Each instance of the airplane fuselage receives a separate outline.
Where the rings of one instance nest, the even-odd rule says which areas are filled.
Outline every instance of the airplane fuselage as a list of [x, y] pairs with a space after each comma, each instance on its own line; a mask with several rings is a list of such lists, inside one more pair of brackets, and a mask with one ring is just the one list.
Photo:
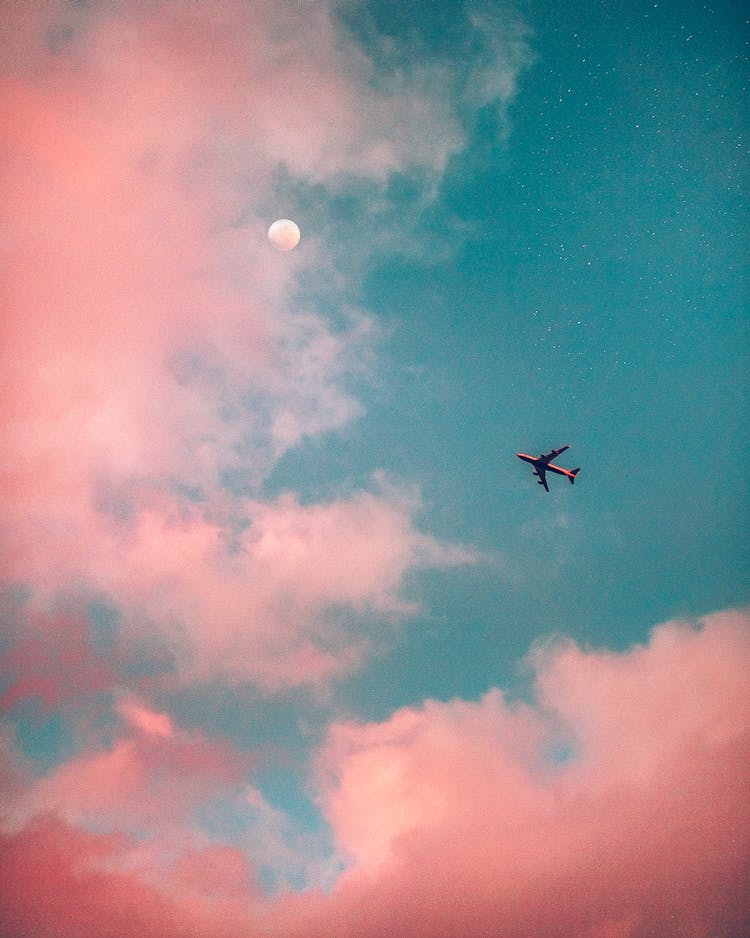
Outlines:
[[574, 477], [574, 473], [564, 468], [557, 466], [550, 462], [546, 464], [543, 459], [522, 453], [516, 453], [518, 457], [534, 466], [537, 471], [541, 467], [544, 471], [548, 471], [569, 477]]

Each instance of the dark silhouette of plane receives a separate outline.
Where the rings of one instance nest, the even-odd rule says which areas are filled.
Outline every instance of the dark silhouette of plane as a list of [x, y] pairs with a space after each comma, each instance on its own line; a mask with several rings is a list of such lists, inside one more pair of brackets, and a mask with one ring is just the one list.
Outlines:
[[580, 470], [579, 468], [568, 470], [552, 464], [551, 460], [555, 458], [565, 451], [570, 448], [568, 444], [559, 449], [554, 450], [547, 454], [543, 454], [538, 457], [534, 457], [527, 454], [521, 453], [516, 454], [519, 458], [531, 464], [534, 468], [534, 475], [538, 476], [537, 483], [543, 486], [548, 493], [549, 491], [546, 479], [546, 472], [548, 471], [568, 477], [569, 481], [573, 484], [576, 476]]

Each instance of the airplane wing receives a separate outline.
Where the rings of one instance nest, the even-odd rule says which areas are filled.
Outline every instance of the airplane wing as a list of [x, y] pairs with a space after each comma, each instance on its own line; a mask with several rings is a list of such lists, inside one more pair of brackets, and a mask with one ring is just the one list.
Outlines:
[[546, 480], [546, 470], [542, 466], [538, 466], [535, 473], [538, 477], [539, 484], [543, 485], [546, 491], [549, 492], [549, 489]]
[[555, 458], [565, 451], [571, 447], [569, 445], [565, 445], [559, 449], [554, 450], [547, 454], [543, 454], [540, 458], [542, 460], [546, 463], [548, 463]]

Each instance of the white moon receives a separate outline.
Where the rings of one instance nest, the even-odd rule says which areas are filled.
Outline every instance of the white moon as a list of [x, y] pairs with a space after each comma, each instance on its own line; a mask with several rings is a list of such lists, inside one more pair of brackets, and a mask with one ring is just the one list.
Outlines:
[[279, 219], [272, 224], [268, 230], [268, 238], [272, 245], [279, 250], [286, 251], [294, 249], [300, 241], [301, 233], [299, 228], [294, 221], [287, 219]]

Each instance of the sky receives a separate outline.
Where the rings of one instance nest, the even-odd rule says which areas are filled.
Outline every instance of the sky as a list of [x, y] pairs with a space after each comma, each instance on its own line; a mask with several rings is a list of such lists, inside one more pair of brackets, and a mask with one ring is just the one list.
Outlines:
[[[255, 938], [452, 938], [457, 935], [635, 938], [657, 935], [735, 938], [750, 928], [750, 621], [748, 449], [748, 17], [735, 2], [397, 2], [393, 0], [35, 0], [0, 3], [0, 249], [2, 256], [0, 579], [0, 923], [7, 938]], [[575, 485], [550, 474], [547, 494], [516, 455], [568, 446], [559, 463], [581, 470]], [[267, 241], [268, 226], [281, 217], [300, 225], [300, 245], [282, 253]]]

